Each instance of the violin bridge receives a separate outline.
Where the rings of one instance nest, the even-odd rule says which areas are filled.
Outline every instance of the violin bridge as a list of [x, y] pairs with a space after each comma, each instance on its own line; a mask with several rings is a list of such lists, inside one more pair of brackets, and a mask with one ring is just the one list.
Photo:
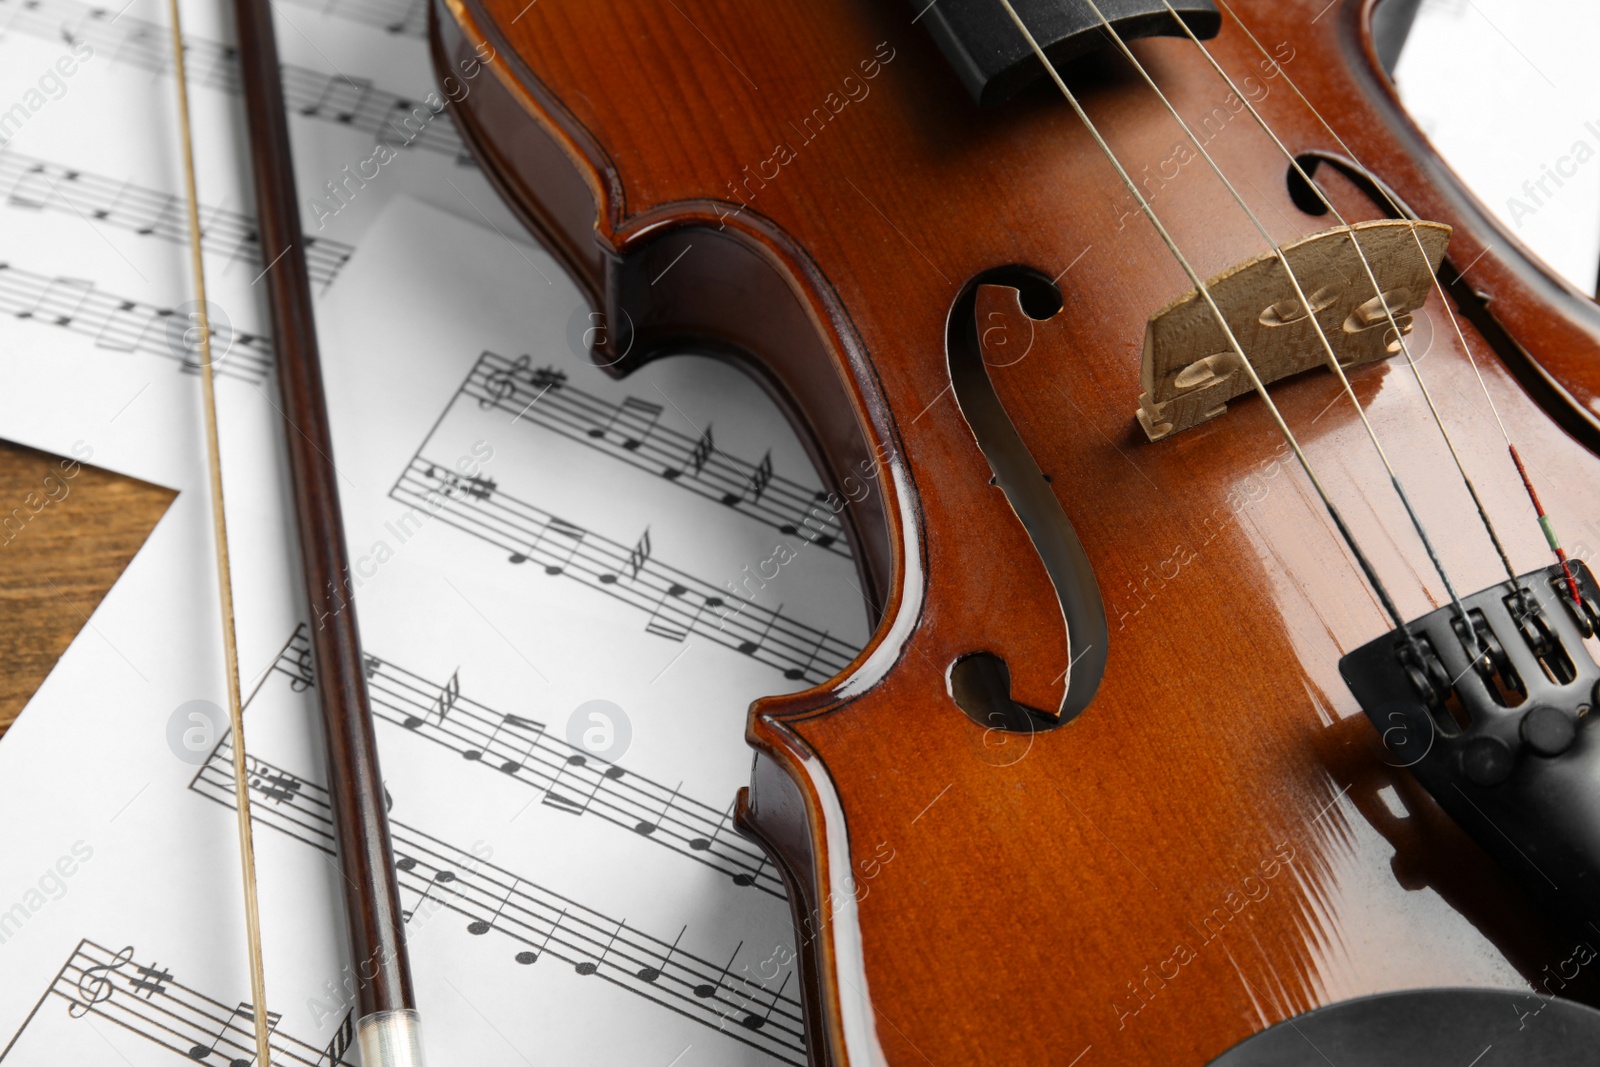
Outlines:
[[[1413, 329], [1414, 313], [1430, 293], [1452, 229], [1440, 223], [1382, 220], [1332, 228], [1283, 246], [1283, 252], [1342, 367], [1350, 368], [1401, 353], [1401, 337]], [[1254, 389], [1218, 322], [1196, 289], [1152, 315], [1145, 334], [1138, 420], [1153, 442], [1223, 414], [1228, 400]], [[1207, 289], [1264, 384], [1326, 364], [1322, 343], [1275, 254], [1269, 253], [1236, 266], [1207, 281]], [[1352, 232], [1381, 287], [1380, 300], [1351, 238]], [[1419, 239], [1426, 258], [1417, 254]]]

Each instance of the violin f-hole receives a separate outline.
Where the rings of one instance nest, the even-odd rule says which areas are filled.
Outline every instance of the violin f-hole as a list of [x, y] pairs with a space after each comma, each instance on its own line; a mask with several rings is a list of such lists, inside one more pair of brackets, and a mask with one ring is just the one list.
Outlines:
[[[1059, 709], [1027, 709], [1036, 715], [1067, 722], [1083, 711], [1095, 694], [1105, 669], [1109, 632], [1097, 580], [1076, 533], [1047, 479], [1018, 433], [989, 378], [989, 365], [1009, 366], [1025, 358], [1044, 358], [1035, 350], [1032, 323], [1052, 318], [1062, 310], [1061, 292], [1045, 274], [1028, 267], [1010, 266], [987, 270], [970, 279], [953, 304], [947, 320], [946, 351], [953, 390], [960, 409], [993, 473], [992, 483], [1001, 489], [1027, 532], [1055, 588], [1067, 634], [1069, 661], [1060, 665], [1064, 691]], [[1027, 331], [1014, 330], [1017, 316], [988, 309], [1001, 317], [980, 323], [980, 292], [985, 286], [1011, 288], [1026, 319]], [[1008, 721], [1022, 712], [1003, 708], [1000, 715]], [[985, 726], [988, 711], [973, 717]]]
[[986, 731], [1028, 735], [1055, 729], [1063, 724], [1064, 718], [1046, 715], [1013, 699], [1010, 690], [1010, 671], [1004, 658], [986, 650], [964, 654], [951, 663], [946, 677], [950, 695], [960, 710]]

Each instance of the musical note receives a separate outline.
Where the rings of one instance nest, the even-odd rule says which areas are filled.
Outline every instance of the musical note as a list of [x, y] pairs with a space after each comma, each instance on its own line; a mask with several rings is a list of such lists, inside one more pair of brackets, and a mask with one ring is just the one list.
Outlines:
[[566, 761], [562, 764], [543, 797], [541, 802], [581, 815], [586, 808], [580, 808], [578, 804], [557, 792], [562, 777], [568, 767], [583, 767], [587, 762], [586, 757], [580, 754], [574, 754], [567, 757]]
[[156, 196], [153, 202], [154, 210], [148, 213], [147, 221], [137, 226], [134, 232], [142, 236], [160, 235], [167, 236], [176, 231], [179, 206], [178, 196], [171, 194]]
[[747, 1013], [739, 1022], [748, 1029], [758, 1030], [769, 1020], [772, 1012], [787, 985], [794, 975], [792, 970], [785, 977], [764, 1015], [758, 1016], [752, 1013]]
[[[513, 361], [486, 350], [468, 373], [457, 396], [476, 401], [479, 408], [494, 407], [512, 413], [511, 423], [524, 422], [585, 444], [615, 460], [658, 475], [699, 496], [722, 502], [790, 536], [801, 535], [835, 555], [849, 557], [836, 510], [815, 505], [831, 499], [828, 494], [775, 473], [770, 450], [757, 462], [724, 456], [717, 447], [711, 427], [690, 436], [662, 423], [661, 406], [632, 396], [616, 402], [569, 385], [564, 374], [548, 367], [532, 372], [526, 354]], [[562, 394], [547, 399], [546, 394], [559, 384]], [[722, 460], [712, 465], [713, 452]]]
[[[712, 427], [708, 424], [701, 436], [688, 454], [688, 460], [696, 477], [700, 475], [714, 448]], [[663, 476], [673, 480], [679, 477], [685, 472], [683, 468], [663, 470]]]
[[635, 832], [647, 836], [655, 832], [664, 821], [675, 803], [679, 792], [682, 787], [682, 780], [675, 788], [661, 814], [654, 822], [641, 820], [634, 826]]
[[[250, 1003], [241, 1001], [223, 1023], [209, 1045], [194, 1044], [187, 1052], [190, 1059], [203, 1062], [215, 1053], [224, 1034], [233, 1027], [234, 1019], [242, 1015], [253, 1021], [255, 1007]], [[268, 1033], [275, 1033], [282, 1017], [280, 1012], [267, 1011]], [[228, 1061], [229, 1067], [247, 1067], [254, 1062], [254, 1054], [249, 1058], [233, 1058]], [[248, 1038], [253, 1034], [253, 1030], [241, 1025], [240, 1029]], [[238, 1042], [243, 1047], [248, 1047], [242, 1042]]]
[[[9, 151], [0, 155], [0, 184], [10, 183], [6, 201], [11, 206], [34, 211], [50, 210], [83, 217], [142, 236], [179, 243], [188, 241], [180, 197], [136, 184], [130, 180], [101, 175]], [[201, 236], [205, 249], [226, 253], [229, 259], [242, 257], [259, 262], [259, 240], [252, 221], [243, 214], [211, 204], [201, 204], [200, 213], [205, 222]], [[324, 237], [306, 236], [305, 243], [308, 270], [313, 281], [325, 287], [349, 259], [353, 247]]]
[[773, 478], [773, 472], [771, 450], [767, 450], [752, 477], [753, 498], [758, 502]]
[[[637, 450], [652, 436], [663, 410], [663, 406], [629, 396], [614, 410], [611, 418], [603, 432], [615, 432], [621, 439], [621, 447], [631, 451]], [[591, 429], [590, 436], [600, 436]], [[619, 423], [624, 429], [616, 429]]]
[[463, 752], [464, 758], [471, 760], [481, 759], [492, 747], [495, 740], [501, 730], [507, 728], [531, 731], [533, 736], [529, 740], [519, 759], [503, 761], [498, 768], [505, 773], [514, 774], [520, 770], [545, 730], [545, 724], [514, 715], [508, 714], [502, 717], [482, 750], [468, 750]]
[[117, 952], [109, 963], [96, 965], [84, 969], [77, 982], [77, 989], [82, 998], [69, 1004], [68, 1013], [71, 1018], [81, 1018], [95, 1006], [107, 1000], [114, 994], [114, 984], [110, 977], [131, 961], [136, 949], [130, 945]]
[[550, 941], [554, 934], [561, 926], [567, 913], [567, 909], [563, 907], [547, 933], [537, 952], [525, 950], [518, 952], [514, 958], [520, 964], [531, 966], [548, 947]]
[[[118, 64], [127, 64], [160, 76], [169, 73], [171, 65], [164, 26], [73, 0], [30, 0], [14, 7], [16, 14], [6, 27], [50, 41], [86, 42]], [[375, 90], [368, 81], [364, 88], [341, 75], [332, 77], [304, 67], [282, 64], [285, 104], [294, 112], [379, 135], [395, 112], [409, 112], [414, 105], [410, 100]], [[237, 95], [240, 91], [237, 48], [186, 32], [184, 41], [193, 83]], [[397, 148], [409, 143], [459, 159], [464, 151], [458, 133], [447, 117], [426, 112], [431, 119], [416, 138], [395, 137], [393, 144]]]
[[[804, 1065], [800, 1002], [785, 990], [769, 1013], [761, 1000], [771, 998], [774, 986], [763, 988], [754, 1001], [734, 997], [741, 987], [732, 966], [743, 955], [742, 941], [722, 968], [685, 947], [687, 934], [684, 923], [672, 942], [629, 926], [626, 920], [597, 911], [449, 842], [396, 821], [392, 825], [400, 884], [406, 896], [405, 921], [421, 925], [450, 911], [461, 919], [444, 925], [458, 937], [505, 936], [507, 961], [526, 966], [551, 959], [568, 964], [560, 970], [578, 981], [587, 976], [601, 977], [652, 1003], [743, 1039], [789, 1064]], [[311, 784], [303, 812], [292, 814], [266, 806], [260, 809], [260, 822], [311, 848], [323, 848], [332, 820], [326, 789]], [[225, 804], [232, 795], [227, 752], [215, 753], [190, 788]], [[597, 778], [603, 795], [609, 775], [620, 792], [632, 788], [632, 777], [606, 765], [590, 756], [584, 764], [567, 767], [566, 776]], [[674, 827], [703, 825], [710, 834], [716, 815], [708, 808], [702, 825], [693, 810], [696, 803], [681, 788], [670, 805]], [[660, 809], [668, 789], [651, 784], [651, 815]], [[598, 819], [619, 808], [597, 799], [590, 813]], [[746, 1012], [763, 1020], [759, 1033], [737, 1023]], [[464, 700], [449, 721], [459, 723], [475, 706]], [[213, 1017], [206, 1030], [188, 1035], [208, 1044], [216, 1023]], [[303, 1062], [317, 1063], [320, 1050], [311, 1050]], [[571, 797], [570, 783], [563, 779], [558, 789]], [[637, 813], [639, 793], [625, 804]], [[546, 739], [557, 752], [561, 743], [548, 734]], [[725, 852], [738, 846], [725, 841], [717, 846]], [[180, 985], [170, 995], [183, 996]], [[214, 1055], [210, 1067], [221, 1067]]]
[[[460, 695], [459, 669], [458, 667], [449, 680], [442, 688], [439, 695], [432, 704], [427, 714], [431, 715], [434, 710], [438, 710], [439, 725], [443, 726], [449, 714], [453, 710]], [[402, 725], [407, 729], [417, 730], [425, 721], [427, 717], [407, 716]]]
[[769, 635], [773, 626], [782, 613], [782, 603], [770, 614], [766, 626], [757, 640], [753, 641], [747, 640], [740, 642], [737, 647], [740, 652], [750, 655], [758, 651]]
[[636, 972], [636, 976], [646, 982], [653, 983], [659, 978], [666, 968], [681, 939], [686, 931], [688, 925], [684, 925], [661, 962], [659, 966], [644, 966]]
[[467, 925], [468, 932], [474, 935], [484, 935], [494, 928], [495, 923], [499, 918], [507, 903], [516, 892], [517, 887], [520, 883], [520, 879], [516, 879], [493, 915], [489, 920], [475, 920]]
[[[139, 351], [186, 363], [169, 342], [165, 330], [173, 310], [114, 297], [98, 290], [92, 283], [78, 279], [52, 278], [0, 263], [0, 312], [8, 312], [23, 321], [62, 328], [93, 338], [97, 347], [116, 352]], [[259, 381], [264, 378], [270, 358], [271, 344], [266, 338], [238, 336], [218, 372], [229, 378]]]
[[38, 292], [32, 305], [15, 313], [16, 318], [25, 320], [37, 317], [58, 326], [70, 326], [74, 321], [76, 313], [94, 289], [93, 283], [87, 280], [61, 277], [50, 279], [46, 286]]
[[704, 602], [697, 609], [693, 620], [688, 627], [673, 626], [661, 620], [661, 614], [669, 599], [681, 598], [688, 590], [686, 586], [678, 583], [671, 583], [662, 593], [651, 612], [645, 627], [646, 632], [675, 641], [683, 641], [706, 606]]
[[702, 999], [712, 997], [721, 987], [723, 981], [742, 947], [743, 941], [741, 940], [733, 951], [727, 963], [722, 970], [714, 984], [699, 984], [692, 990], [695, 996]]
[[625, 928], [625, 919], [619, 921], [617, 929], [603, 948], [599, 961], [592, 962], [586, 961], [576, 964], [575, 970], [579, 975], [588, 976], [596, 974], [605, 961], [611, 947]]
[[748, 887], [754, 885], [768, 862], [764, 854], [755, 872], [735, 874], [732, 878], [733, 884], [743, 887]]
[[[402, 922], [408, 924], [411, 918], [431, 900], [436, 887], [454, 882], [457, 876], [451, 870], [437, 869], [433, 877], [428, 883], [422, 896], [414, 909], [402, 911]], [[397, 868], [409, 871], [415, 868], [416, 864], [413, 860], [410, 867], [405, 867], [397, 862]]]
[[[636, 544], [630, 551], [626, 564], [630, 580], [637, 580], [640, 570], [650, 557], [651, 547], [649, 528], [647, 527]], [[605, 584], [615, 583], [618, 579], [617, 575], [611, 574], [603, 574], [599, 576], [599, 581]]]
[[318, 1067], [323, 1067], [323, 1062], [328, 1067], [337, 1067], [343, 1062], [344, 1054], [350, 1050], [354, 1040], [354, 1008], [347, 1013], [328, 1046], [324, 1051], [324, 1060], [319, 1062]]
[[714, 828], [711, 838], [697, 837], [692, 839], [689, 843], [690, 848], [697, 851], [706, 851], [710, 849], [720, 834], [720, 830], [732, 813], [734, 802], [731, 802]]
[[[326, 111], [336, 122], [346, 125], [352, 124], [373, 89], [371, 80], [362, 78], [350, 79], [342, 76], [338, 78], [328, 78], [325, 82], [322, 91], [314, 100], [301, 104], [298, 109], [303, 116], [318, 117]], [[409, 101], [395, 100], [391, 106], [397, 109], [409, 110]]]
[[[31, 210], [43, 210], [50, 199], [50, 183], [44, 175], [44, 166], [36, 163], [26, 169], [13, 185], [7, 199], [8, 205]], [[33, 188], [32, 192], [27, 191], [29, 186]]]
[[758, 502], [773, 478], [773, 470], [770, 448], [748, 479], [749, 486], [737, 493], [725, 493], [720, 501], [725, 505], [732, 506], [740, 503], [753, 491], [752, 499]]
[[139, 349], [143, 340], [153, 323], [153, 316], [133, 301], [119, 300], [106, 315], [95, 335], [96, 347], [113, 351], [131, 352]]
[[512, 554], [509, 561], [518, 565], [530, 559], [548, 534], [561, 542], [565, 542], [565, 548], [557, 548], [552, 553], [560, 562], [545, 565], [545, 573], [552, 576], [560, 576], [580, 548], [587, 534], [585, 530], [559, 518], [551, 517], [544, 525], [530, 548], [528, 554]]
[[363, 669], [365, 678], [369, 680], [374, 677], [379, 670], [384, 666], [383, 661], [377, 657], [367, 653], [363, 653]]
[[438, 710], [440, 725], [444, 723], [449, 713], [453, 710], [460, 695], [459, 668], [456, 669], [442, 690], [435, 704]]
[[423, 0], [414, 0], [408, 6], [406, 11], [402, 18], [384, 25], [384, 29], [391, 34], [407, 34], [420, 36], [425, 34], [425, 30], [419, 29], [419, 24], [425, 25], [425, 16], [421, 14], [423, 7]]
[[804, 678], [811, 667], [822, 647], [828, 635], [828, 631], [822, 631], [811, 651], [802, 665], [785, 669], [783, 673], [785, 678], [792, 681]]

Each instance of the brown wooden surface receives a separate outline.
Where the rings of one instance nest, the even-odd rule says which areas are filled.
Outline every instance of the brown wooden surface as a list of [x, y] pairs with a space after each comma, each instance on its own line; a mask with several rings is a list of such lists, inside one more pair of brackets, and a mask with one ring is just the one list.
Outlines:
[[0, 521], [9, 518], [13, 525], [0, 531], [0, 694], [0, 734], [9, 727], [144, 542], [176, 495], [174, 491], [88, 465], [60, 467], [63, 458], [0, 440]]
[[[829, 475], [867, 485], [866, 508], [852, 509], [883, 597], [874, 641], [839, 680], [753, 707], [747, 735], [760, 754], [740, 824], [760, 835], [786, 871], [807, 966], [807, 1020], [815, 1063], [1068, 1064], [1198, 1065], [1275, 1021], [1348, 996], [1429, 985], [1529, 986], [1572, 947], [1403, 774], [1383, 765], [1370, 727], [1337, 673], [1337, 660], [1389, 626], [1256, 399], [1240, 398], [1225, 415], [1165, 442], [1147, 443], [1134, 421], [1145, 319], [1190, 287], [1072, 114], [1046, 86], [995, 112], [976, 112], [903, 3], [604, 0], [528, 7], [519, 0], [437, 0], [436, 66], [453, 74], [486, 41], [497, 57], [456, 109], [465, 137], [496, 182], [613, 318], [639, 326], [623, 370], [690, 342], [749, 361], [794, 402]], [[1366, 37], [1371, 0], [1233, 0], [1238, 11], [1374, 174], [1423, 216], [1456, 227], [1442, 276], [1514, 336], [1521, 350], [1465, 325], [1466, 341], [1567, 540], [1584, 556], [1600, 535], [1600, 463], [1561, 428], [1591, 436], [1600, 381], [1600, 315], [1491, 221], [1400, 112]], [[994, 738], [950, 700], [949, 665], [976, 650], [1006, 659], [1014, 698], [1047, 710], [1059, 705], [1069, 645], [1055, 591], [949, 393], [945, 315], [969, 278], [1008, 263], [1060, 278], [1065, 310], [1035, 324], [991, 290], [981, 306], [1031, 341], [1030, 357], [989, 371], [1007, 411], [1083, 541], [1111, 622], [1110, 657], [1097, 699], [1070, 725], [1029, 738]], [[1153, 203], [1205, 278], [1261, 253], [1266, 247], [1199, 158], [1171, 166], [1184, 134], [1119, 61], [1079, 64], [1069, 77], [1130, 172], [1161, 174]], [[1335, 381], [1312, 371], [1272, 390], [1406, 616], [1433, 611], [1444, 594]], [[1383, 360], [1350, 375], [1458, 582], [1474, 592], [1504, 578], [1405, 365]], [[1187, 41], [1149, 40], [1134, 48], [1193, 125], [1215, 124], [1208, 147], [1280, 243], [1327, 227], [1288, 196], [1285, 161]], [[1418, 314], [1417, 343], [1430, 384], [1519, 571], [1550, 559], [1441, 300], [1434, 294]], [[1257, 104], [1294, 153], [1344, 154], [1229, 20], [1213, 47], [1225, 68], [1268, 88]], [[891, 52], [864, 97], [827, 115], [815, 138], [797, 129], [885, 44]], [[1388, 212], [1324, 167], [1329, 190], [1352, 221]], [[773, 174], [775, 144], [801, 145]]]

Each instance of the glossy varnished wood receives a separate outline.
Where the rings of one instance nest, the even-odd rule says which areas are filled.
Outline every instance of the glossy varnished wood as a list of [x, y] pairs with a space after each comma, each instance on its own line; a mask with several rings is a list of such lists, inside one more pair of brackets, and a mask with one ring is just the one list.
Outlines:
[[[786, 870], [807, 965], [808, 1026], [818, 1062], [1202, 1064], [1253, 1032], [1304, 1009], [1362, 993], [1424, 985], [1541, 983], [1570, 956], [1570, 942], [1532, 916], [1528, 902], [1382, 754], [1336, 670], [1337, 659], [1388, 626], [1256, 399], [1171, 440], [1149, 444], [1134, 422], [1145, 320], [1189, 286], [1069, 110], [1042, 87], [998, 112], [977, 112], [900, 3], [842, 0], [745, 6], [729, 0], [524, 5], [518, 0], [439, 0], [434, 57], [443, 77], [491, 50], [493, 74], [459, 97], [456, 116], [492, 178], [610, 316], [637, 328], [620, 370], [690, 344], [749, 362], [799, 416], [825, 471], [848, 496], [880, 623], [871, 645], [840, 680], [754, 706], [747, 734], [760, 754], [740, 823], [763, 838]], [[1600, 386], [1600, 315], [1495, 227], [1404, 118], [1367, 42], [1368, 3], [1248, 1], [1233, 5], [1374, 175], [1416, 213], [1457, 228], [1442, 272], [1497, 344], [1468, 324], [1466, 340], [1568, 540], [1600, 543], [1600, 464], [1561, 427], [1587, 436]], [[1094, 703], [1071, 725], [1025, 737], [979, 728], [949, 698], [949, 665], [976, 650], [1006, 659], [1014, 698], [1041, 709], [1059, 705], [1068, 648], [1055, 591], [950, 394], [945, 315], [969, 278], [1010, 263], [1059, 278], [1063, 311], [1034, 323], [1005, 288], [980, 291], [979, 312], [1029, 355], [995, 360], [989, 377], [1085, 545], [1112, 627], [1106, 675]], [[1204, 277], [1260, 254], [1265, 246], [1156, 101], [1118, 61], [1079, 63], [1069, 79]], [[1284, 412], [1407, 616], [1433, 610], [1443, 592], [1335, 381], [1316, 371], [1274, 386]], [[1461, 586], [1477, 590], [1503, 577], [1407, 368], [1391, 359], [1350, 375]], [[1134, 46], [1279, 242], [1325, 228], [1289, 197], [1284, 159], [1186, 40], [1152, 40]], [[1419, 312], [1414, 350], [1519, 570], [1543, 564], [1548, 554], [1438, 295]], [[1294, 153], [1346, 155], [1228, 19], [1213, 47]], [[1351, 220], [1390, 212], [1328, 166], [1327, 188]]]

